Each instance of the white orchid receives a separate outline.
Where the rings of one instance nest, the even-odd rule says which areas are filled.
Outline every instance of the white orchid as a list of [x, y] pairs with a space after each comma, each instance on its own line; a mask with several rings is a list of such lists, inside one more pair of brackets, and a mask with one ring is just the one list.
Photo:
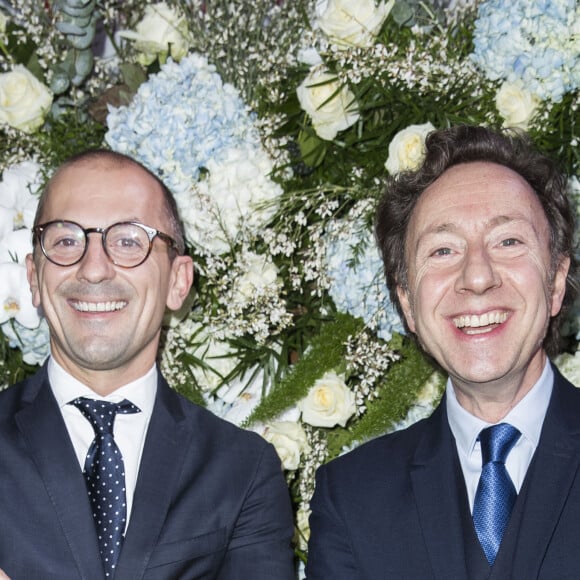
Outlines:
[[10, 231], [5, 235], [0, 238], [0, 263], [9, 262], [16, 262], [24, 266], [26, 255], [32, 252], [31, 230], [25, 228], [20, 228], [22, 229]]
[[0, 264], [0, 278], [3, 282], [0, 286], [0, 325], [13, 318], [22, 325], [28, 328], [35, 328], [40, 324], [40, 320], [37, 310], [32, 304], [31, 295], [27, 279], [25, 266], [14, 262]]
[[243, 374], [227, 384], [222, 386], [216, 393], [216, 398], [208, 403], [208, 407], [222, 418], [234, 424], [239, 425], [243, 423], [251, 414], [260, 402], [264, 394], [264, 371], [255, 367], [249, 369]]
[[18, 229], [22, 227], [32, 228], [38, 202], [38, 193], [42, 184], [40, 171], [40, 167], [35, 161], [24, 161], [5, 170], [0, 183], [0, 235], [5, 234], [8, 229]]

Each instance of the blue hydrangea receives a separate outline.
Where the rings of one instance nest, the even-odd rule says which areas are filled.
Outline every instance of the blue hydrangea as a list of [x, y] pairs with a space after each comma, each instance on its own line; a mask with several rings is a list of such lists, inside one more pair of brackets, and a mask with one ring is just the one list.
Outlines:
[[576, 0], [489, 0], [481, 3], [475, 25], [473, 59], [490, 80], [522, 81], [527, 90], [545, 100], [560, 102], [564, 94], [580, 87], [580, 38], [577, 31], [580, 17], [580, 8]]
[[[350, 236], [335, 235], [331, 232], [326, 255], [327, 276], [331, 279], [329, 292], [338, 310], [363, 319], [372, 328], [376, 328], [378, 337], [389, 341], [393, 332], [404, 333], [404, 327], [394, 306], [390, 301], [383, 274], [383, 265], [371, 231], [367, 228], [352, 227]], [[336, 231], [340, 230], [340, 225], [332, 229]]]
[[45, 319], [41, 317], [41, 321], [38, 327], [34, 329], [30, 329], [20, 324], [14, 320], [4, 323], [1, 327], [2, 332], [8, 339], [10, 347], [22, 350], [23, 359], [25, 363], [33, 365], [41, 365], [48, 357], [50, 350], [48, 325]]
[[200, 176], [200, 172], [210, 160], [219, 161], [224, 152], [233, 147], [240, 147], [248, 142], [259, 143], [259, 135], [254, 126], [246, 106], [235, 87], [223, 82], [213, 66], [209, 65], [207, 59], [197, 54], [191, 54], [181, 60], [179, 64], [169, 60], [157, 74], [153, 75], [139, 88], [130, 105], [110, 110], [107, 120], [109, 129], [105, 138], [112, 149], [136, 158], [161, 178], [174, 193], [186, 191]]

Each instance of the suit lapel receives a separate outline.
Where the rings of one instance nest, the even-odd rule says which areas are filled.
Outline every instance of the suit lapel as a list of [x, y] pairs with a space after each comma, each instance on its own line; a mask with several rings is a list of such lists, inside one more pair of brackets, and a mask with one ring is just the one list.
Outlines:
[[41, 477], [77, 566], [80, 579], [97, 580], [104, 577], [93, 520], [84, 479], [59, 408], [50, 388], [45, 372], [41, 372], [37, 381], [31, 382], [23, 398], [29, 402], [16, 414], [15, 419]]
[[143, 577], [152, 553], [156, 545], [174, 494], [174, 489], [182, 468], [184, 455], [188, 450], [193, 431], [193, 427], [183, 414], [177, 394], [170, 389], [164, 379], [159, 374], [157, 396], [144, 447], [128, 530], [115, 577], [116, 580], [137, 580]]
[[459, 484], [463, 482], [457, 476], [457, 461], [455, 445], [447, 420], [444, 400], [435, 412], [428, 420], [431, 424], [431, 428], [426, 430], [422, 440], [418, 446], [415, 456], [415, 462], [412, 467], [411, 478], [423, 534], [429, 555], [435, 579], [467, 578], [463, 533], [461, 527], [460, 501], [465, 498], [465, 491]]
[[569, 396], [576, 389], [555, 370], [555, 377], [553, 394], [544, 423], [539, 444], [525, 482], [529, 485], [519, 529], [514, 531], [517, 535], [515, 558], [512, 563], [514, 577], [523, 578], [536, 577], [556, 526], [567, 501], [570, 489], [576, 477], [580, 464], [580, 429], [578, 418], [580, 411], [575, 398]]

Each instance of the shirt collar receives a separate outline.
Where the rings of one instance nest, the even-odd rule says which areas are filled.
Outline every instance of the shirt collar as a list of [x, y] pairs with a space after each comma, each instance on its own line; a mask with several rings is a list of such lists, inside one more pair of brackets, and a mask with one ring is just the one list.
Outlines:
[[157, 369], [155, 363], [145, 375], [117, 389], [105, 397], [100, 396], [87, 386], [72, 376], [60, 365], [56, 362], [54, 358], [50, 356], [47, 369], [50, 386], [61, 410], [71, 401], [81, 396], [93, 399], [117, 402], [127, 399], [137, 406], [145, 415], [150, 415], [153, 409], [157, 387]]
[[[521, 432], [523, 437], [529, 440], [535, 448], [538, 444], [543, 423], [552, 392], [554, 375], [550, 362], [547, 360], [540, 377], [533, 387], [517, 405], [513, 408], [501, 422], [508, 422]], [[481, 430], [490, 424], [476, 417], [463, 408], [458, 402], [450, 379], [448, 379], [446, 390], [446, 407], [449, 424], [456, 441], [459, 452], [468, 456], [474, 448], [478, 437]]]

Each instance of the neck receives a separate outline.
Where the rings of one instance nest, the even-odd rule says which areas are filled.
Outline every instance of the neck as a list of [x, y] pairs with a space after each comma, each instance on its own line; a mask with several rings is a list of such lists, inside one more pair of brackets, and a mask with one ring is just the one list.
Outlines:
[[53, 354], [54, 360], [70, 375], [75, 379], [90, 389], [96, 394], [102, 397], [106, 397], [120, 388], [146, 375], [154, 364], [154, 360], [147, 365], [133, 366], [126, 368], [102, 369], [91, 369], [76, 365], [69, 360], [60, 361], [58, 357]]
[[512, 377], [503, 377], [493, 382], [479, 383], [473, 383], [465, 382], [456, 377], [450, 377], [457, 400], [461, 406], [471, 414], [488, 423], [494, 424], [499, 422], [506, 417], [511, 410], [526, 396], [540, 378], [546, 361], [545, 354], [540, 359], [541, 364], [528, 367], [524, 372]]

